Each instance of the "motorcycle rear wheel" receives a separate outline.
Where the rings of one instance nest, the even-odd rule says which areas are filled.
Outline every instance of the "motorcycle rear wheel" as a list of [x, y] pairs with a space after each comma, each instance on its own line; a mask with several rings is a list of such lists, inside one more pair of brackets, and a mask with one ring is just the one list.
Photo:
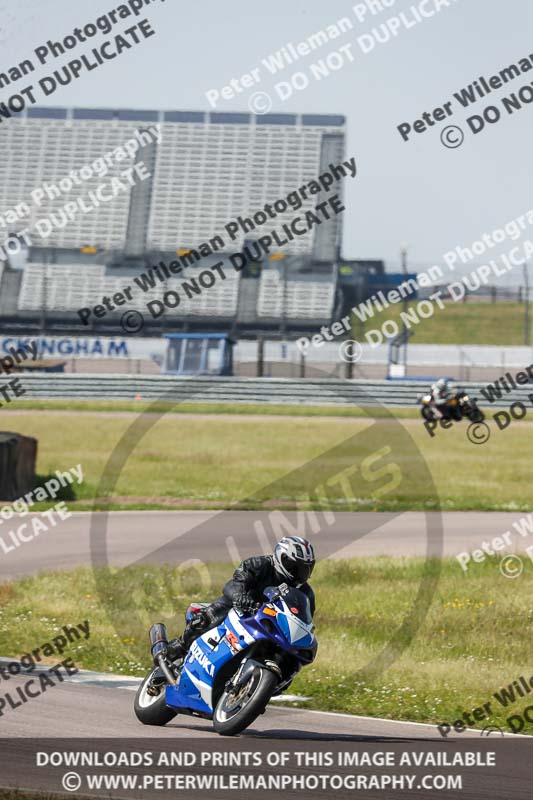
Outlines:
[[278, 677], [268, 669], [258, 667], [254, 672], [247, 683], [236, 690], [224, 691], [218, 702], [213, 714], [213, 723], [215, 731], [221, 735], [230, 736], [240, 733], [252, 723], [265, 709], [278, 684]]
[[163, 685], [157, 695], [152, 695], [148, 694], [147, 689], [152, 677], [158, 668], [154, 667], [146, 676], [137, 691], [134, 703], [134, 709], [137, 719], [143, 724], [148, 725], [163, 726], [175, 717], [178, 712], [166, 706], [165, 699], [165, 685]]

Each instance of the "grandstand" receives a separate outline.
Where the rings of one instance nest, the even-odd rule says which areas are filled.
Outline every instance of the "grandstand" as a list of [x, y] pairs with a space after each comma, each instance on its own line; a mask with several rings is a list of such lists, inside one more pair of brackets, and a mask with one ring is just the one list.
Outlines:
[[[1, 328], [15, 328], [20, 325], [41, 328], [44, 317], [47, 330], [60, 329], [74, 334], [79, 326], [78, 309], [92, 307], [129, 286], [133, 287], [133, 298], [128, 304], [107, 315], [104, 321], [92, 317], [90, 329], [101, 332], [112, 331], [126, 309], [136, 309], [145, 315], [147, 332], [155, 335], [167, 330], [220, 330], [244, 333], [282, 329], [300, 332], [326, 323], [332, 319], [336, 294], [336, 281], [333, 266], [313, 265], [304, 257], [288, 257], [281, 262], [257, 262], [257, 271], [235, 272], [227, 254], [217, 257], [213, 255], [205, 258], [197, 265], [185, 269], [179, 277], [156, 283], [145, 295], [133, 281], [142, 273], [139, 268], [113, 268], [101, 263], [45, 263], [41, 260], [28, 262], [24, 270], [8, 272], [10, 279], [18, 278], [17, 290], [12, 293], [12, 308], [3, 308]], [[199, 274], [216, 263], [221, 263], [225, 278], [217, 281], [208, 289], [188, 297], [180, 288], [183, 282], [197, 280]], [[164, 317], [152, 320], [146, 306], [148, 302], [163, 301], [166, 292], [179, 293], [180, 303], [175, 307], [166, 307]], [[4, 295], [4, 283], [0, 276], [0, 296]], [[173, 254], [167, 254], [167, 264]]]
[[331, 279], [330, 275], [296, 276], [286, 281], [280, 270], [270, 268], [262, 271], [260, 282], [257, 312], [259, 318], [270, 318], [274, 320], [285, 317], [289, 319], [330, 319], [333, 313], [335, 294], [335, 284]]
[[[123, 289], [151, 265], [176, 260], [176, 255], [195, 248], [221, 234], [230, 220], [248, 216], [295, 191], [344, 158], [344, 116], [329, 115], [263, 114], [95, 109], [31, 108], [0, 128], [0, 142], [6, 155], [0, 166], [0, 236], [15, 235], [22, 230], [30, 230], [32, 243], [21, 266], [18, 256], [0, 270], [0, 331], [28, 330], [80, 332], [78, 309], [95, 305]], [[224, 251], [214, 253], [143, 295], [139, 292], [122, 311], [133, 308], [145, 313], [147, 301], [162, 300], [166, 292], [178, 290], [183, 280], [222, 260], [227, 278], [190, 299], [180, 294], [181, 302], [157, 320], [147, 318], [145, 333], [156, 335], [168, 330], [213, 329], [253, 335], [261, 331], [305, 332], [331, 321], [337, 298], [337, 261], [341, 246], [341, 215], [292, 240], [281, 252], [248, 265], [237, 273], [228, 258], [250, 241], [268, 232], [266, 228], [250, 233], [240, 232]], [[57, 226], [66, 203], [80, 200], [142, 160], [151, 178], [112, 200]], [[275, 218], [278, 229], [325, 198], [311, 195], [297, 211], [290, 207]], [[49, 189], [86, 165], [94, 169], [90, 179], [66, 182], [67, 190], [61, 193]], [[91, 319], [91, 330], [114, 333], [121, 315], [118, 311], [102, 320]], [[117, 160], [111, 156], [136, 137], [140, 149]], [[5, 211], [16, 208], [23, 209], [19, 224], [7, 226]], [[53, 229], [43, 236], [37, 222], [43, 219], [54, 220]], [[43, 187], [38, 204], [33, 199], [36, 190]]]
[[[34, 227], [38, 220], [59, 214], [66, 203], [87, 195], [104, 181], [97, 174], [66, 192], [53, 197], [44, 196], [39, 204], [32, 201], [32, 192], [44, 186], [56, 185], [72, 171], [90, 165], [124, 144], [143, 123], [140, 119], [131, 118], [131, 112], [120, 111], [115, 114], [101, 110], [33, 108], [28, 110], [27, 115], [14, 118], [11, 124], [0, 128], [0, 146], [3, 156], [0, 162], [0, 213], [23, 202], [29, 206], [29, 212], [20, 223], [20, 228], [30, 228], [32, 240], [38, 245], [60, 248], [76, 248], [88, 244], [107, 249], [123, 249], [125, 245], [129, 211], [129, 198], [127, 194], [117, 196], [114, 201], [88, 214], [81, 214], [64, 227], [55, 229], [45, 240]], [[130, 156], [107, 166], [109, 171], [104, 180], [119, 177], [120, 173], [134, 163], [134, 157]]]
[[[179, 247], [194, 247], [223, 231], [225, 224], [239, 215], [246, 216], [316, 178], [327, 159], [344, 153], [344, 117], [330, 115], [250, 114], [97, 109], [31, 108], [0, 128], [0, 147], [5, 155], [0, 164], [0, 219], [3, 211], [26, 202], [30, 207], [22, 227], [30, 228], [35, 245], [58, 248], [74, 248], [89, 244], [102, 250], [128, 251], [128, 234], [139, 234], [138, 229], [128, 231], [134, 191], [123, 195], [43, 237], [33, 226], [40, 219], [58, 215], [66, 202], [79, 199], [139, 161], [148, 161], [151, 175], [142, 210], [142, 251], [175, 250]], [[153, 132], [153, 143], [141, 146], [137, 153], [108, 163], [104, 179], [96, 174], [55, 197], [43, 196], [38, 205], [32, 202], [32, 192], [43, 185], [57, 185], [73, 171], [92, 165], [125, 145], [138, 131]], [[295, 238], [287, 247], [286, 252], [313, 253], [314, 234]], [[291, 207], [277, 218], [281, 225], [295, 217]], [[332, 241], [337, 244], [339, 220], [332, 220]], [[310, 196], [302, 210], [313, 209], [317, 198]], [[244, 232], [231, 244], [239, 249], [244, 240]]]
[[[23, 274], [17, 308], [20, 312], [46, 311], [68, 315], [80, 308], [93, 306], [101, 302], [104, 296], [112, 296], [132, 283], [134, 277], [140, 273], [120, 271], [106, 272], [105, 265], [85, 265], [81, 270], [79, 264], [46, 265], [28, 262]], [[227, 279], [199, 295], [189, 298], [183, 295], [179, 307], [167, 309], [167, 316], [234, 317], [237, 309], [239, 274], [228, 270]], [[192, 268], [184, 271], [182, 280], [174, 279], [158, 284], [145, 296], [139, 293], [127, 307], [146, 312], [146, 301], [161, 300], [166, 291], [178, 291], [183, 280], [191, 279], [200, 270]], [[202, 267], [206, 268], [209, 264], [204, 262]]]

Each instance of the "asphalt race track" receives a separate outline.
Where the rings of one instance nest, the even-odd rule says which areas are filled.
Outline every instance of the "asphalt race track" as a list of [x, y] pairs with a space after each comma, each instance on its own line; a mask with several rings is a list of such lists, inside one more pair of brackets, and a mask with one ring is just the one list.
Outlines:
[[[180, 716], [164, 728], [152, 728], [140, 725], [133, 716], [133, 690], [137, 681], [84, 672], [14, 711], [6, 712], [2, 718], [2, 735], [12, 737], [38, 736], [97, 737], [192, 737], [215, 736], [208, 722]], [[96, 553], [96, 560], [108, 552], [110, 565], [123, 566], [143, 559], [148, 563], [178, 563], [190, 558], [217, 561], [231, 561], [226, 539], [239, 533], [243, 557], [259, 550], [253, 522], [266, 519], [267, 512], [148, 511], [144, 512], [115, 512], [109, 515], [107, 536]], [[431, 726], [270, 706], [266, 713], [244, 735], [248, 737], [323, 739], [400, 738], [417, 739], [440, 738], [436, 728]], [[383, 513], [336, 514], [336, 525], [329, 535], [328, 548], [331, 557], [386, 554], [395, 556], [424, 555], [426, 548], [426, 514], [409, 512], [398, 515]], [[2, 556], [2, 579], [15, 579], [47, 569], [66, 569], [91, 564], [90, 533], [91, 513], [76, 513], [72, 518], [31, 542], [31, 546], [21, 546]], [[516, 518], [516, 514], [451, 512], [443, 514], [444, 554], [453, 556], [460, 551], [470, 549], [508, 529]], [[209, 536], [194, 536], [194, 530], [209, 521]], [[10, 679], [10, 689], [24, 680], [19, 677]], [[360, 529], [370, 532], [357, 539]], [[461, 734], [479, 737], [479, 731]]]
[[[35, 574], [40, 570], [57, 569], [65, 570], [102, 562], [105, 557], [111, 566], [123, 566], [140, 561], [147, 563], [181, 563], [188, 559], [227, 562], [235, 560], [235, 551], [227, 541], [238, 538], [238, 555], [244, 557], [263, 551], [254, 526], [260, 521], [268, 530], [268, 512], [252, 511], [127, 511], [109, 513], [105, 537], [93, 537], [93, 552], [91, 556], [91, 512], [77, 512], [58, 527], [7, 553], [0, 552], [0, 574], [5, 581]], [[401, 556], [424, 556], [427, 550], [427, 523], [441, 515], [436, 512], [374, 513], [369, 512], [349, 513], [335, 512], [335, 525], [327, 531], [327, 556], [333, 558], [382, 555]], [[497, 512], [446, 512], [442, 514], [443, 531], [443, 555], [453, 557], [459, 552], [471, 550], [509, 530], [517, 519], [517, 513]], [[531, 543], [529, 538], [515, 535], [513, 540], [522, 551]], [[313, 540], [319, 556], [321, 544], [319, 533]], [[105, 514], [95, 514], [103, 523]], [[202, 535], [195, 535], [195, 529], [202, 531]], [[5, 533], [0, 525], [0, 538]]]
[[[396, 764], [407, 753], [433, 753], [452, 758], [460, 750], [481, 757], [489, 751], [495, 760], [493, 769], [459, 767], [446, 771], [462, 781], [459, 792], [438, 792], [444, 800], [468, 796], [472, 800], [523, 800], [530, 795], [529, 744], [524, 737], [491, 733], [469, 730], [442, 738], [436, 726], [290, 708], [277, 708], [271, 703], [264, 714], [239, 736], [229, 739], [215, 734], [209, 721], [179, 715], [163, 727], [142, 726], [134, 717], [133, 698], [138, 680], [82, 671], [14, 710], [6, 708], [1, 720], [0, 759], [0, 786], [32, 790], [59, 790], [65, 766], [38, 768], [37, 753], [116, 752], [138, 756], [141, 752], [202, 753], [261, 754], [298, 751], [313, 759], [327, 753], [367, 754], [396, 753]], [[83, 791], [83, 795], [120, 798], [176, 797], [176, 791], [131, 790], [102, 791], [97, 788], [95, 792]], [[229, 796], [248, 800], [251, 794], [195, 790], [184, 796], [221, 800]], [[347, 766], [330, 769], [339, 775], [361, 773], [376, 775], [376, 767], [356, 770]], [[240, 769], [192, 768], [189, 773], [238, 773]], [[301, 781], [302, 770], [275, 766], [267, 768], [269, 773], [294, 773]], [[417, 784], [416, 797], [427, 800], [435, 796], [434, 790]], [[324, 800], [331, 797], [331, 791], [321, 788], [303, 796]], [[413, 797], [403, 791], [392, 794], [357, 793], [362, 797]], [[80, 772], [67, 772], [81, 782], [86, 773], [99, 774], [93, 768], [77, 768]], [[20, 676], [9, 679], [9, 690], [14, 695], [25, 679]], [[340, 798], [354, 797], [353, 789], [342, 788], [334, 793]], [[310, 761], [310, 772], [322, 775], [326, 772], [319, 763]], [[133, 774], [127, 767], [114, 769], [104, 768], [103, 773]], [[270, 791], [254, 791], [257, 800], [272, 796]], [[165, 771], [184, 774], [186, 770], [175, 769]], [[296, 797], [298, 793], [290, 792], [280, 796]], [[430, 773], [431, 767], [414, 774]], [[148, 774], [163, 771], [148, 768]], [[141, 767], [135, 774], [147, 773]], [[411, 775], [415, 770], [403, 768]], [[441, 778], [444, 769], [437, 768]]]
[[[209, 721], [179, 715], [164, 727], [143, 726], [134, 718], [133, 701], [138, 680], [104, 675], [97, 673], [83, 672], [65, 681], [17, 709], [6, 709], [1, 723], [2, 737], [62, 737], [129, 738], [134, 737], [161, 738], [176, 737], [188, 739], [208, 736], [216, 740], [220, 739]], [[349, 741], [415, 739], [429, 739], [443, 740], [435, 726], [391, 721], [339, 714], [310, 711], [293, 708], [277, 708], [270, 704], [268, 711], [240, 736], [252, 739], [300, 739], [332, 741]], [[17, 685], [21, 685], [28, 679], [20, 676], [9, 680], [9, 690], [13, 694]], [[479, 738], [480, 731], [467, 731], [461, 735]]]

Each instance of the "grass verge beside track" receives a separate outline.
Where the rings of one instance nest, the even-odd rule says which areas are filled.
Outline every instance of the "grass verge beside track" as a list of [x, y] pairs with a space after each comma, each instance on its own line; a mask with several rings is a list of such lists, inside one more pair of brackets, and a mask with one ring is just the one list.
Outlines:
[[[214, 415], [229, 414], [237, 416], [244, 415], [307, 417], [311, 416], [338, 417], [354, 417], [359, 418], [369, 416], [360, 407], [347, 405], [294, 405], [288, 404], [252, 403], [187, 402], [169, 403], [161, 402], [156, 406], [160, 411], [170, 414], [210, 414]], [[5, 406], [4, 411], [16, 412], [22, 410], [47, 410], [51, 411], [125, 413], [139, 414], [155, 410], [154, 401], [136, 400], [96, 400], [82, 401], [66, 400], [20, 400], [14, 405]], [[395, 407], [387, 410], [380, 408], [374, 408], [371, 413], [376, 419], [392, 416], [399, 418], [420, 418], [420, 409]]]
[[[375, 419], [387, 418], [420, 420], [423, 425], [419, 407], [390, 406], [386, 410], [381, 407], [369, 407], [366, 412], [360, 407], [352, 405], [325, 405], [253, 403], [187, 402], [179, 403], [168, 403], [160, 402], [157, 407], [159, 413], [197, 415], [269, 416], [298, 417], [331, 417], [368, 418], [370, 414]], [[140, 414], [148, 411], [153, 412], [155, 408], [154, 401], [135, 400], [93, 400], [83, 401], [63, 399], [64, 400], [19, 400], [16, 404], [4, 406], [3, 412], [15, 413], [22, 411], [60, 411], [90, 413], [95, 412]], [[485, 403], [484, 410], [490, 415], [501, 408], [496, 404], [487, 408]], [[525, 418], [533, 419], [533, 413], [529, 409]], [[420, 393], [428, 387], [425, 383], [420, 386]], [[507, 408], [505, 403], [500, 407]]]
[[[533, 616], [530, 599], [533, 588], [533, 565], [528, 564], [518, 580], [508, 580], [500, 575], [496, 558], [472, 566], [466, 578], [455, 559], [441, 561], [441, 573], [433, 604], [410, 645], [383, 675], [361, 677], [360, 670], [391, 640], [415, 598], [425, 567], [423, 560], [380, 558], [319, 562], [312, 581], [317, 597], [316, 625], [319, 648], [316, 663], [301, 671], [290, 691], [310, 698], [302, 707], [435, 724], [456, 719], [491, 700], [493, 715], [477, 725], [497, 724], [506, 729], [506, 718], [528, 706], [528, 696], [504, 709], [492, 695], [523, 675], [529, 680], [533, 658]], [[0, 586], [0, 655], [18, 657], [59, 633], [62, 626], [90, 620], [91, 639], [73, 644], [63, 657], [71, 656], [79, 668], [142, 676], [150, 664], [147, 630], [154, 621], [164, 621], [172, 635], [182, 630], [184, 610], [191, 600], [210, 600], [232, 572], [231, 564], [209, 565], [211, 591], [202, 591], [198, 572], [168, 567], [139, 566], [113, 571], [100, 586], [107, 595], [106, 609], [101, 606], [92, 571], [85, 568], [66, 573], [50, 573]], [[140, 610], [140, 621], [133, 623], [132, 608]], [[438, 572], [439, 564], [434, 562], [430, 569]], [[531, 725], [522, 732], [533, 733]]]
[[[96, 508], [129, 509], [295, 508], [320, 508], [318, 501], [308, 501], [307, 486], [299, 486], [300, 474], [294, 473], [282, 497], [277, 480], [367, 428], [373, 419], [338, 417], [339, 409], [334, 409], [335, 416], [270, 416], [203, 414], [164, 414], [133, 449], [114, 490], [109, 506], [97, 499]], [[471, 443], [466, 437], [467, 423], [458, 423], [448, 430], [439, 429], [431, 439], [421, 422], [379, 422], [374, 450], [387, 445], [406, 477], [420, 472], [421, 457], [426, 460], [441, 499], [428, 501], [428, 486], [409, 479], [381, 497], [377, 491], [378, 483], [352, 480], [353, 496], [335, 507], [344, 511], [373, 510], [377, 511], [430, 510], [440, 507], [444, 510], [531, 510], [531, 489], [528, 471], [522, 467], [530, 461], [529, 424], [516, 420], [505, 431], [497, 431], [492, 424], [492, 438], [481, 447]], [[68, 506], [73, 510], [91, 510], [99, 482], [109, 456], [137, 415], [100, 412], [60, 414], [56, 411], [9, 411], [1, 427], [39, 439], [38, 472], [41, 477], [82, 463], [85, 480]], [[415, 446], [405, 453], [405, 438], [400, 437], [404, 425]], [[359, 464], [370, 451], [358, 452], [355, 438], [354, 464]], [[261, 489], [261, 499], [245, 500]], [[347, 465], [339, 462], [339, 472]]]

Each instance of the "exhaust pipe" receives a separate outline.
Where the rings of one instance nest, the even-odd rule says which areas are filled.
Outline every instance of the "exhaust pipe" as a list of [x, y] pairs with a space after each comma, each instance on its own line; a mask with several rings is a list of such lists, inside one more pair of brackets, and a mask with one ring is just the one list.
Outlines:
[[169, 667], [165, 659], [167, 651], [168, 639], [165, 625], [161, 623], [156, 623], [151, 628], [149, 634], [152, 656], [154, 660], [159, 666], [165, 676], [167, 682], [171, 685], [176, 685], [176, 679]]
[[156, 659], [159, 654], [166, 650], [168, 642], [166, 627], [163, 623], [156, 623], [151, 627], [149, 634], [152, 658]]

